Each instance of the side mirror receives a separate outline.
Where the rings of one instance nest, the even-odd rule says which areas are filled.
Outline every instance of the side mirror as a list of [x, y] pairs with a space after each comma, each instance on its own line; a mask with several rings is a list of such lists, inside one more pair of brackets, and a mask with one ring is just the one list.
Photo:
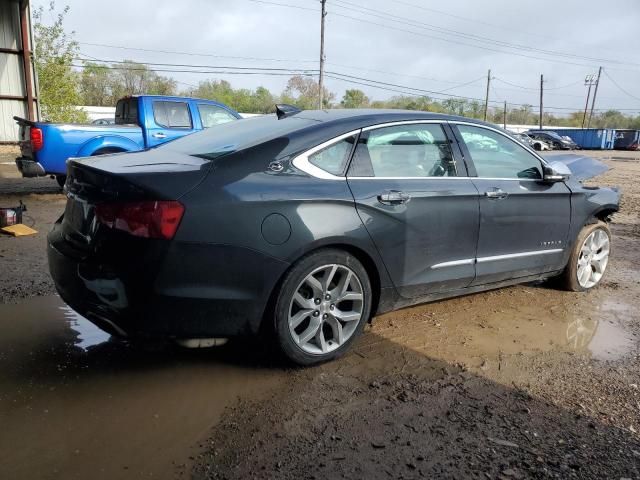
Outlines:
[[571, 171], [567, 165], [562, 162], [556, 161], [544, 167], [544, 176], [543, 178], [545, 182], [559, 182], [567, 180], [571, 175]]

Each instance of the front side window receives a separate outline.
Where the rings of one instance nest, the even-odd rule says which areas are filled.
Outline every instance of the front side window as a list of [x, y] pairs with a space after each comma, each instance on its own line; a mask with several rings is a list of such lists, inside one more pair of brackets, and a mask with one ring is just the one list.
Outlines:
[[209, 128], [219, 124], [230, 122], [236, 120], [236, 117], [223, 108], [209, 104], [198, 104], [198, 109], [201, 119], [203, 128]]
[[406, 177], [410, 178], [456, 176], [456, 169], [450, 145], [441, 126], [437, 124], [414, 124], [378, 128], [364, 133], [358, 143], [350, 171], [350, 176], [401, 177]]
[[341, 175], [344, 171], [347, 162], [355, 141], [355, 134], [337, 142], [308, 156], [308, 162], [334, 175]]
[[520, 144], [494, 131], [485, 128], [467, 125], [456, 125], [459, 131], [475, 165], [478, 177], [493, 178], [509, 178], [542, 179], [542, 166], [540, 161]]
[[192, 128], [192, 124], [188, 106], [186, 102], [160, 101], [153, 101], [153, 110], [155, 122], [161, 127], [170, 128]]

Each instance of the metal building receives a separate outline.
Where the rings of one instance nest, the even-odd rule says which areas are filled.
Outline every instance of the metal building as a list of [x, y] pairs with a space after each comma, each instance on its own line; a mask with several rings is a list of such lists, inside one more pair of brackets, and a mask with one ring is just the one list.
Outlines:
[[31, 52], [32, 48], [32, 42], [31, 21], [29, 0], [0, 0], [0, 144], [18, 142], [18, 128], [12, 116], [18, 116], [32, 120], [39, 120], [37, 97], [37, 89]]

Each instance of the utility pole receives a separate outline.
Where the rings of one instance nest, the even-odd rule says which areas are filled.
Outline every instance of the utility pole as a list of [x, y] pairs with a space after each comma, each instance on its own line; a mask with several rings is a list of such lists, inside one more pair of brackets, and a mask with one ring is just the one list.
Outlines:
[[587, 128], [590, 128], [591, 119], [593, 114], [598, 88], [602, 70], [604, 68], [600, 66], [598, 71], [597, 78], [595, 82], [595, 86], [593, 98], [588, 121]]
[[320, 0], [321, 4], [321, 8], [320, 47], [320, 58], [319, 81], [319, 95], [318, 108], [321, 109], [323, 108], [323, 101], [324, 63], [325, 59], [324, 48], [324, 30], [326, 11], [326, 0]]
[[540, 95], [539, 116], [539, 127], [542, 131], [543, 127], [543, 82], [544, 84], [543, 74], [541, 74], [540, 77]]
[[585, 76], [585, 86], [588, 86], [588, 91], [585, 106], [581, 128], [583, 129], [585, 128], [585, 124], [587, 112], [590, 96], [591, 88], [594, 83], [594, 74], [590, 74]]
[[506, 131], [507, 119], [507, 103], [505, 99], [504, 103], [503, 116], [503, 127]]
[[484, 121], [487, 121], [488, 108], [489, 94], [490, 85], [491, 77], [491, 71], [489, 68], [488, 73], [487, 80], [486, 93], [484, 109]]

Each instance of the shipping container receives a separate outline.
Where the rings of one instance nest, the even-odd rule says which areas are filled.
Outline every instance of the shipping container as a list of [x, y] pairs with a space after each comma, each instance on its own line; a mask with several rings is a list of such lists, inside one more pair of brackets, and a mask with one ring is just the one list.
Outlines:
[[616, 130], [612, 129], [593, 129], [553, 129], [553, 131], [562, 136], [568, 136], [583, 149], [613, 149], [616, 136]]
[[614, 149], [619, 150], [640, 150], [640, 130], [628, 129], [617, 129], [614, 144]]

